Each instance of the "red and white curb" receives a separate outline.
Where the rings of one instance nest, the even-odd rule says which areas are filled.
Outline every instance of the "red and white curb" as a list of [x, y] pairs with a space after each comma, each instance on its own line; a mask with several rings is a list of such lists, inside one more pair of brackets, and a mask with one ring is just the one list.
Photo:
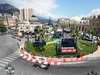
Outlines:
[[36, 62], [45, 64], [56, 65], [67, 64], [69, 62], [81, 62], [87, 59], [82, 57], [78, 58], [48, 58], [44, 57], [34, 56], [32, 55], [22, 48], [20, 50], [20, 56], [24, 59], [30, 62], [35, 63], [36, 63]]
[[33, 63], [37, 62], [36, 58], [32, 55], [22, 49], [20, 51], [20, 56], [24, 59]]

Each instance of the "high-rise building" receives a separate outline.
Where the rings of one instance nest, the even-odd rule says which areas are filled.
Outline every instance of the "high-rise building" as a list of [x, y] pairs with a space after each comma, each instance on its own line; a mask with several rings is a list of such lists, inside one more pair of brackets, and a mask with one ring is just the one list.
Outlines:
[[25, 21], [23, 20], [29, 21], [31, 17], [33, 12], [32, 13], [32, 8], [23, 8], [25, 9], [20, 9], [20, 13], [19, 18], [20, 21]]

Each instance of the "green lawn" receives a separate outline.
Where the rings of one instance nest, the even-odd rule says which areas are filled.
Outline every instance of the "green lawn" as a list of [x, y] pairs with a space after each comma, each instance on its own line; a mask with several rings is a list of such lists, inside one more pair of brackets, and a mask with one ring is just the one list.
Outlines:
[[[32, 46], [34, 45], [30, 42], [28, 42], [25, 44], [25, 48], [26, 48], [28, 52], [38, 55], [49, 57], [57, 57], [56, 52], [56, 45], [58, 45], [54, 42], [51, 42], [46, 45], [42, 47], [38, 47]], [[91, 42], [83, 40], [77, 40], [77, 50], [79, 50], [79, 52], [86, 54], [88, 54], [93, 53], [96, 49], [96, 44], [92, 44]], [[64, 57], [76, 57], [80, 54], [78, 53], [74, 54], [68, 54], [62, 56]]]
[[45, 56], [50, 57], [48, 56], [52, 57], [56, 56], [56, 44], [54, 43], [50, 43], [52, 44], [49, 44], [45, 46], [44, 55]]
[[26, 42], [25, 45], [26, 50], [30, 53], [35, 54], [36, 54], [36, 50], [35, 52], [36, 49], [32, 44], [31, 42]]
[[96, 44], [92, 44], [92, 43], [88, 41], [82, 40], [78, 39], [80, 40], [77, 40], [77, 44], [78, 50], [86, 54], [88, 54], [93, 53], [96, 49]]
[[[33, 53], [39, 55], [39, 53], [43, 55], [44, 56], [48, 56], [46, 57], [51, 56], [52, 57], [56, 56], [56, 44], [55, 43], [51, 43], [47, 45], [44, 46], [42, 51], [42, 48], [41, 50], [42, 47], [37, 47], [33, 46], [31, 42], [26, 42], [25, 47], [28, 52]], [[40, 49], [41, 51], [39, 51]]]

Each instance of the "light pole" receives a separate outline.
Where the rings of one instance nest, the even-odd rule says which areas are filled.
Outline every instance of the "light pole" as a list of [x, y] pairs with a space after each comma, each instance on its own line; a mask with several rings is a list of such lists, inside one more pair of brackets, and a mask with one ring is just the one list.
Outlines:
[[7, 73], [7, 75], [14, 75], [15, 74], [15, 70], [13, 66], [10, 65], [12, 64], [8, 64], [5, 68], [5, 70]]

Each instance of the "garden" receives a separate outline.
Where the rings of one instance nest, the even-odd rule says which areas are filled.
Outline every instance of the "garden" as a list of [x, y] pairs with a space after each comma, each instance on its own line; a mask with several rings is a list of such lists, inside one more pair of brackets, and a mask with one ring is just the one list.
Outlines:
[[[28, 41], [25, 43], [25, 47], [28, 52], [33, 54], [34, 55], [44, 56], [49, 57], [59, 57], [59, 54], [57, 53], [58, 49], [57, 51], [58, 48], [56, 47], [59, 47], [59, 44], [54, 41], [55, 42], [48, 42], [46, 45], [42, 46], [35, 46], [32, 42]], [[65, 54], [61, 56], [66, 57], [77, 57], [85, 55], [87, 55], [94, 52], [95, 50], [96, 52], [96, 47], [97, 49], [96, 44], [94, 44], [88, 41], [79, 39], [78, 41], [77, 39], [77, 53], [73, 54]]]
[[[49, 57], [64, 57], [68, 58], [73, 57], [78, 57], [90, 54], [94, 52], [94, 50], [95, 52], [97, 47], [96, 43], [91, 43], [93, 42], [85, 39], [82, 39], [79, 35], [78, 31], [77, 30], [77, 34], [74, 34], [78, 36], [74, 36], [76, 43], [76, 48], [74, 48], [78, 51], [75, 53], [68, 53], [61, 55], [58, 53], [62, 37], [63, 37], [63, 34], [61, 34], [57, 32], [54, 32], [57, 34], [55, 35], [56, 34], [50, 35], [45, 34], [45, 33], [44, 29], [42, 29], [38, 27], [39, 28], [35, 29], [36, 36], [35, 34], [34, 36], [36, 37], [32, 39], [35, 39], [34, 43], [33, 41], [29, 41], [29, 37], [28, 39], [25, 43], [25, 49], [30, 53], [34, 55], [42, 56]], [[36, 41], [37, 40], [39, 41]]]

